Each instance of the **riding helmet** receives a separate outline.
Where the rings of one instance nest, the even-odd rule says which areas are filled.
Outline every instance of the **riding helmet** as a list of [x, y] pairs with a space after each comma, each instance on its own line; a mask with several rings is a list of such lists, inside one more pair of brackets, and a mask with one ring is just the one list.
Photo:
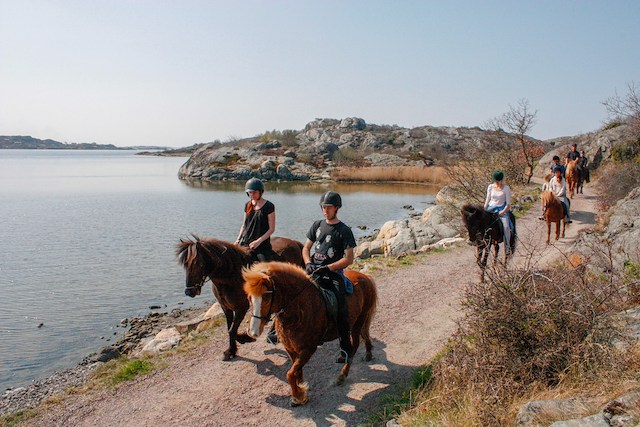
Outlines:
[[251, 178], [246, 182], [245, 187], [245, 191], [257, 191], [264, 192], [264, 185], [262, 181], [260, 179], [256, 178]]
[[320, 202], [320, 206], [326, 205], [330, 205], [334, 206], [338, 208], [342, 207], [342, 202], [341, 197], [338, 193], [331, 191], [327, 191], [326, 193], [321, 196]]
[[493, 172], [492, 177], [495, 182], [500, 181], [504, 179], [504, 173], [501, 171], [497, 170]]

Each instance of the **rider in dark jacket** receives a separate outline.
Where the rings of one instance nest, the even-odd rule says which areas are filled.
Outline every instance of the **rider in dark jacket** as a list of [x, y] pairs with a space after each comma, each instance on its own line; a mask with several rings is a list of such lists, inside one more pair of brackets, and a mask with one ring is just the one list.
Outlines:
[[320, 203], [325, 219], [314, 222], [307, 234], [307, 239], [303, 248], [302, 254], [306, 267], [306, 272], [314, 278], [320, 286], [334, 291], [338, 302], [338, 311], [337, 326], [340, 343], [341, 353], [335, 361], [342, 364], [350, 360], [353, 354], [353, 349], [350, 336], [350, 330], [345, 283], [344, 269], [353, 263], [354, 257], [355, 239], [350, 228], [338, 219], [337, 214], [342, 205], [341, 197], [337, 192], [327, 191], [321, 198]]

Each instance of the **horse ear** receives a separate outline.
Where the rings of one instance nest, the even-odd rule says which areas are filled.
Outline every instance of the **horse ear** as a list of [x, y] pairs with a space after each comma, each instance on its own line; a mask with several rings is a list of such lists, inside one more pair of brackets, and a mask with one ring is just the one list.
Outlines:
[[265, 271], [256, 269], [250, 267], [246, 267], [242, 269], [242, 274], [244, 281], [244, 291], [249, 295], [260, 296], [264, 294], [267, 289], [267, 285], [271, 283], [271, 278]]

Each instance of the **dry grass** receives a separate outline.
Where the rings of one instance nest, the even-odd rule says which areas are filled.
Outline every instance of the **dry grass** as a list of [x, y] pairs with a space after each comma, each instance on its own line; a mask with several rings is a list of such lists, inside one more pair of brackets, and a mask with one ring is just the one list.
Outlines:
[[577, 392], [606, 401], [624, 389], [638, 385], [640, 347], [631, 351], [619, 352], [608, 345], [615, 334], [610, 315], [625, 307], [626, 301], [620, 291], [621, 284], [589, 273], [584, 269], [573, 269], [563, 266], [545, 271], [528, 270], [515, 272], [504, 271], [492, 276], [487, 284], [478, 284], [468, 288], [465, 303], [466, 315], [441, 358], [433, 363], [433, 379], [413, 394], [418, 396], [399, 418], [402, 425], [441, 425], [454, 426], [513, 425], [519, 406], [527, 400], [574, 396]]
[[333, 170], [332, 174], [332, 178], [337, 181], [353, 181], [376, 182], [414, 182], [436, 184], [445, 184], [449, 181], [446, 172], [443, 167], [411, 166], [401, 166], [389, 167], [373, 166], [371, 167], [339, 167]]

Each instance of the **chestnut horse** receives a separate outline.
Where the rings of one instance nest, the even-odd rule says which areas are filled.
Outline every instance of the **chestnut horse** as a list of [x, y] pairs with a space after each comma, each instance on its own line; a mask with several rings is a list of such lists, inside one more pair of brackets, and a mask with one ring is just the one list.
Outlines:
[[560, 222], [562, 222], [562, 237], [565, 238], [565, 230], [566, 224], [565, 219], [564, 208], [560, 199], [556, 197], [552, 191], [547, 190], [541, 193], [541, 198], [544, 209], [544, 216], [547, 226], [547, 238], [546, 243], [549, 244], [550, 242], [551, 222], [556, 223], [555, 241], [559, 239], [560, 231]]
[[[229, 347], [224, 352], [223, 360], [230, 360], [237, 355], [237, 343], [244, 343], [256, 341], [245, 334], [238, 335], [237, 331], [249, 307], [249, 302], [243, 288], [242, 269], [251, 264], [250, 249], [227, 242], [210, 238], [203, 239], [193, 236], [194, 240], [180, 240], [176, 251], [179, 262], [186, 269], [186, 283], [185, 294], [190, 297], [194, 297], [200, 294], [202, 286], [207, 279], [211, 279], [213, 292], [225, 315], [229, 337]], [[271, 237], [272, 248], [280, 260], [300, 265], [304, 265], [301, 252], [303, 246], [299, 241], [278, 237]]]
[[[273, 262], [271, 263], [258, 263], [243, 271], [245, 283], [244, 288], [251, 300], [253, 311], [248, 333], [254, 338], [260, 335], [271, 315], [277, 316], [276, 328], [279, 339], [283, 344], [293, 364], [286, 375], [291, 388], [291, 405], [296, 406], [308, 403], [308, 385], [304, 381], [302, 369], [321, 343], [338, 338], [336, 323], [328, 317], [321, 291], [303, 269], [290, 264]], [[369, 333], [370, 326], [377, 306], [377, 292], [373, 279], [365, 274], [350, 270], [345, 270], [345, 274], [354, 284], [354, 294], [346, 296], [354, 355], [359, 346], [361, 336], [364, 341], [366, 349], [365, 361], [372, 360], [372, 345]], [[343, 367], [336, 383], [342, 384], [348, 375], [352, 360], [347, 360]]]
[[[488, 258], [492, 245], [495, 249], [494, 263], [498, 261], [499, 247], [499, 243], [504, 242], [504, 235], [501, 224], [500, 216], [496, 213], [486, 211], [481, 205], [477, 206], [466, 204], [461, 208], [462, 219], [467, 229], [469, 236], [469, 240], [477, 245], [477, 263], [481, 269], [481, 280], [484, 281], [484, 275], [486, 268]], [[510, 238], [509, 247], [510, 251], [505, 251], [505, 258], [504, 263], [506, 264], [515, 251], [517, 234], [516, 233], [516, 224], [514, 215], [509, 211], [510, 218], [513, 225], [513, 229]]]
[[569, 192], [569, 195], [572, 200], [574, 194], [577, 190], [580, 177], [580, 173], [578, 170], [577, 163], [579, 159], [569, 160], [568, 161], [565, 174], [565, 176]]

